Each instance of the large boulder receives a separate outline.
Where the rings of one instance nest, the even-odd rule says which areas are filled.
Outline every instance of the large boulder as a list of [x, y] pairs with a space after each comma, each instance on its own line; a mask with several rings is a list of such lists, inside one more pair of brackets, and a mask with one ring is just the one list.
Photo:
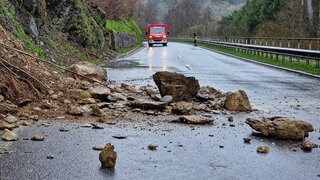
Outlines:
[[245, 121], [250, 127], [257, 131], [261, 132], [264, 136], [276, 138], [281, 139], [302, 140], [306, 137], [308, 137], [310, 132], [314, 130], [313, 126], [309, 123], [299, 120], [293, 118], [281, 117], [271, 117], [273, 118], [269, 118], [257, 119], [249, 118]]
[[[69, 70], [70, 70], [77, 73], [78, 74], [82, 75], [80, 76], [72, 73], [67, 73], [67, 75], [74, 78], [78, 78], [82, 80], [87, 80], [94, 79], [100, 81], [106, 81], [107, 79], [107, 74], [106, 69], [103, 68], [92, 64], [74, 64], [70, 66]], [[86, 78], [85, 78], [81, 77], [83, 76], [88, 77]]]
[[240, 90], [237, 92], [227, 94], [225, 102], [225, 109], [232, 111], [252, 111], [252, 107], [251, 106], [247, 95], [245, 91]]
[[181, 74], [170, 72], [157, 72], [157, 73], [153, 75], [153, 78], [155, 83], [159, 89], [161, 96], [163, 97], [167, 95], [171, 95], [173, 99], [173, 102], [184, 101], [191, 101], [197, 94], [200, 89], [200, 86], [198, 80], [193, 77], [187, 77]]

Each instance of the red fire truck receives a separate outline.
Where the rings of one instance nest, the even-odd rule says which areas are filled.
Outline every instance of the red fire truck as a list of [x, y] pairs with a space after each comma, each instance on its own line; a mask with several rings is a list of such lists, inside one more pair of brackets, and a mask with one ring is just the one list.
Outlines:
[[169, 31], [168, 30], [168, 25], [166, 24], [150, 24], [147, 26], [147, 30], [146, 34], [148, 37], [148, 43], [149, 47], [152, 47], [154, 43], [155, 44], [162, 44], [163, 46], [167, 46], [168, 40]]

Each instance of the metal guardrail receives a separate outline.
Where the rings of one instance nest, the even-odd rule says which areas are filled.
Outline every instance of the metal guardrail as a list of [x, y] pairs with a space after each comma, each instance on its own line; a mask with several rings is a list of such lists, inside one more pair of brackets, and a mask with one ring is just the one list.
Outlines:
[[[197, 42], [207, 44], [223, 47], [231, 49], [238, 51], [241, 51], [258, 55], [266, 57], [273, 57], [277, 59], [282, 59], [283, 61], [288, 60], [289, 62], [293, 62], [294, 61], [300, 63], [305, 62], [306, 65], [313, 65], [318, 68], [320, 68], [320, 51], [314, 50], [301, 49], [284, 47], [267, 46], [257, 45], [238, 43], [225, 42], [221, 41], [216, 41], [204, 39], [197, 39]], [[171, 38], [171, 40], [176, 40], [181, 41], [192, 42], [195, 40], [192, 38]]]

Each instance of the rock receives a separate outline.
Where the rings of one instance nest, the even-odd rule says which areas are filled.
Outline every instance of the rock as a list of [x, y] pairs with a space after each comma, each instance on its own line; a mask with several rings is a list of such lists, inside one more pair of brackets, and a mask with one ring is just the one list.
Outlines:
[[6, 122], [10, 124], [13, 124], [18, 122], [18, 118], [14, 116], [10, 115], [9, 115], [5, 117], [4, 120]]
[[247, 137], [245, 137], [244, 139], [243, 137], [244, 143], [248, 143], [249, 144], [251, 140], [251, 138]]
[[81, 116], [85, 113], [84, 112], [80, 107], [74, 106], [70, 106], [68, 112], [67, 113], [74, 116]]
[[[67, 76], [74, 78], [79, 78], [79, 79], [93, 82], [91, 79], [94, 79], [100, 81], [106, 81], [107, 79], [107, 73], [105, 68], [100, 67], [93, 64], [89, 64], [89, 63], [87, 64], [74, 64], [70, 66], [69, 70], [86, 77], [88, 77], [86, 78], [84, 78], [75, 74], [71, 73], [67, 73]], [[86, 79], [88, 78], [91, 78], [89, 79]]]
[[314, 146], [314, 144], [313, 143], [309, 141], [306, 141], [302, 143], [301, 148], [303, 151], [308, 151], [306, 152], [311, 151], [312, 151], [312, 150]]
[[157, 73], [153, 75], [153, 79], [159, 90], [162, 97], [166, 96], [167, 95], [171, 95], [173, 99], [173, 102], [184, 101], [189, 101], [193, 99], [197, 94], [200, 89], [200, 86], [198, 80], [197, 80], [193, 77], [187, 77], [181, 74], [169, 72], [157, 72]]
[[61, 132], [68, 132], [70, 130], [64, 127], [60, 127], [59, 130]]
[[201, 116], [193, 115], [189, 115], [187, 116], [183, 116], [179, 117], [179, 118], [178, 122], [190, 124], [212, 124], [213, 122], [213, 120], [209, 118]]
[[260, 120], [249, 118], [245, 122], [255, 130], [260, 132], [264, 135], [268, 137], [271, 137], [281, 139], [302, 140], [306, 137], [308, 137], [310, 132], [314, 130], [312, 125], [306, 122], [292, 118], [282, 117], [275, 117], [271, 118], [264, 118]]
[[34, 135], [31, 139], [31, 140], [36, 141], [44, 141], [45, 137], [44, 139], [44, 136], [40, 135]]
[[126, 139], [128, 137], [124, 135], [115, 135], [111, 137], [114, 137], [112, 138], [121, 139]]
[[231, 127], [235, 127], [235, 124], [231, 123], [228, 125]]
[[1, 94], [0, 96], [0, 101], [1, 103], [4, 99], [4, 98]]
[[229, 118], [228, 116], [228, 121], [231, 122], [233, 122], [234, 121], [232, 116], [230, 116]]
[[105, 128], [101, 125], [96, 123], [91, 123], [93, 129], [103, 129]]
[[96, 103], [95, 99], [91, 98], [85, 98], [87, 99], [83, 99], [78, 102], [78, 103], [82, 105], [87, 104], [95, 104]]
[[221, 97], [222, 95], [223, 97], [223, 93], [222, 92], [215, 89], [211, 87], [207, 86], [208, 87], [201, 87], [197, 94], [196, 98], [203, 101], [214, 100]]
[[125, 101], [126, 99], [126, 97], [119, 93], [113, 93], [111, 94], [107, 97], [108, 102], [109, 101], [110, 102]]
[[5, 129], [3, 134], [2, 136], [2, 140], [7, 141], [15, 141], [19, 140], [19, 136], [13, 132], [7, 129]]
[[234, 111], [252, 111], [252, 107], [251, 106], [247, 95], [245, 91], [239, 90], [238, 92], [227, 94], [225, 102], [225, 107], [227, 110]]
[[99, 159], [101, 163], [101, 167], [104, 168], [114, 168], [116, 164], [117, 154], [114, 150], [114, 146], [112, 144], [108, 143], [103, 149], [101, 153], [99, 155]]
[[106, 102], [108, 101], [108, 97], [111, 93], [111, 90], [107, 87], [103, 86], [100, 86], [96, 87], [90, 88], [89, 92], [93, 98], [101, 100], [102, 102]]
[[262, 153], [265, 154], [270, 152], [270, 150], [268, 146], [260, 146], [262, 147], [258, 147], [257, 150], [258, 153]]
[[47, 155], [47, 159], [54, 159], [54, 156], [53, 155], [49, 155], [48, 157]]
[[173, 101], [173, 97], [169, 95], [167, 95], [163, 97], [160, 101], [162, 102], [171, 103]]
[[70, 100], [66, 99], [64, 100], [64, 104], [68, 105], [72, 103]]
[[98, 105], [92, 105], [91, 107], [92, 111], [92, 115], [95, 116], [100, 117], [104, 114], [103, 113], [100, 109]]
[[91, 98], [91, 94], [87, 91], [81, 91], [79, 95], [79, 99], [81, 100]]
[[86, 128], [91, 128], [92, 126], [92, 124], [83, 124], [79, 127]]
[[151, 150], [156, 150], [158, 148], [158, 144], [150, 144], [149, 146], [148, 144], [148, 149]]
[[20, 101], [19, 99], [17, 103], [19, 107], [23, 107], [33, 102], [33, 100], [31, 99], [20, 99]]
[[102, 151], [104, 148], [105, 147], [99, 146], [94, 146], [92, 149], [96, 151]]
[[28, 126], [30, 124], [26, 121], [20, 121], [20, 124], [24, 126]]
[[172, 112], [176, 114], [182, 114], [182, 115], [186, 114], [190, 114], [190, 112], [193, 108], [193, 104], [188, 102], [180, 101], [182, 102], [178, 102], [171, 105], [173, 106], [172, 108]]
[[121, 86], [123, 88], [129, 92], [134, 93], [138, 93], [139, 91], [132, 86], [128, 84], [122, 83]]
[[224, 145], [219, 145], [219, 148], [224, 148]]
[[7, 129], [11, 130], [15, 128], [18, 128], [19, 126], [15, 124], [10, 124], [4, 121], [0, 121], [0, 130], [4, 130]]
[[138, 108], [144, 110], [162, 110], [166, 108], [167, 104], [168, 103], [162, 102], [158, 102], [142, 99], [138, 100], [136, 100], [132, 102], [129, 103], [129, 106], [133, 108]]

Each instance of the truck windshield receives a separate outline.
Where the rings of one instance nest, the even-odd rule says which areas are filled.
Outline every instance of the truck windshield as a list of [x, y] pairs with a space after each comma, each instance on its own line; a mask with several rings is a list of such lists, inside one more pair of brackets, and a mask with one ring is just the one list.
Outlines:
[[150, 30], [150, 34], [160, 34], [165, 33], [165, 28], [161, 27], [152, 27]]

